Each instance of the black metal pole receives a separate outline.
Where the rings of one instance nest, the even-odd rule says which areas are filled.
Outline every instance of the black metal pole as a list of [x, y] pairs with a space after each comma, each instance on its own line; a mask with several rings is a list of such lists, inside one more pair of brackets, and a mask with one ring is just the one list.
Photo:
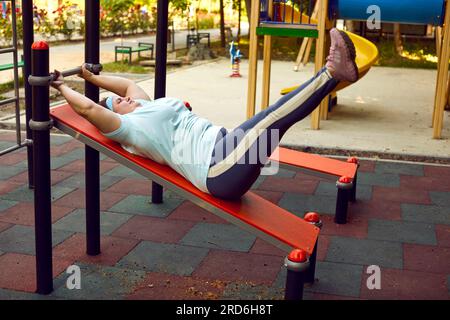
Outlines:
[[[24, 65], [22, 71], [24, 79], [28, 79], [29, 75], [31, 75], [31, 47], [34, 41], [33, 18], [33, 0], [22, 0], [23, 41], [23, 53]], [[25, 103], [26, 111], [25, 115], [26, 119], [26, 138], [32, 140], [32, 131], [28, 125], [32, 115], [32, 111], [31, 104], [32, 106], [31, 87], [27, 81], [24, 81], [25, 97]], [[27, 148], [28, 174], [28, 179], [29, 189], [34, 188], [33, 158], [33, 148], [30, 144]]]
[[357, 184], [357, 173], [355, 173], [353, 181], [353, 183], [349, 198], [349, 201], [352, 202], [356, 202], [356, 198]]
[[[36, 259], [37, 293], [42, 294], [48, 294], [53, 290], [52, 275], [52, 242], [51, 219], [50, 147], [50, 135], [49, 130], [51, 126], [49, 114], [49, 86], [32, 86], [32, 119], [29, 124], [32, 131], [33, 144], [35, 183], [34, 197], [35, 217], [35, 237]], [[49, 48], [46, 42], [40, 41], [32, 44], [32, 76], [49, 76]]]
[[350, 202], [356, 202], [357, 183], [357, 178], [359, 166], [360, 166], [359, 159], [355, 157], [351, 157], [347, 159], [348, 164], [349, 163], [352, 163], [356, 165], [357, 166], [357, 170], [356, 171], [353, 179], [353, 183], [349, 199]]
[[[86, 195], [86, 233], [87, 255], [96, 255], [100, 254], [100, 186], [99, 153], [98, 151], [86, 145], [85, 148], [85, 173]], [[99, 1], [95, 1], [85, 0], [85, 20], [86, 24], [85, 39], [85, 62], [88, 63], [98, 64], [100, 51], [99, 46], [100, 42], [99, 19], [99, 12], [100, 10]], [[99, 88], [96, 86], [86, 81], [85, 84], [85, 96], [96, 102], [99, 102]]]
[[[312, 253], [309, 258], [309, 267], [305, 274], [304, 282], [308, 284], [313, 284], [315, 281], [316, 259], [317, 261], [318, 240], [317, 238], [317, 241], [315, 245]], [[304, 216], [304, 220], [312, 224], [320, 229], [321, 229], [323, 224], [320, 218], [319, 214], [318, 214], [314, 212], [309, 212]]]
[[285, 292], [285, 300], [303, 300], [303, 294], [306, 272], [309, 266], [309, 262], [305, 252], [299, 249], [294, 249], [285, 260], [285, 265], [287, 269], [286, 283]]
[[338, 189], [337, 193], [336, 208], [334, 222], [337, 224], [346, 224], [347, 220], [347, 216], [349, 197], [351, 192], [352, 186], [352, 179], [345, 177], [341, 177], [336, 183], [337, 189]]
[[[157, 23], [156, 46], [155, 71], [155, 76], [154, 99], [165, 97], [166, 93], [166, 75], [167, 53], [167, 41], [168, 19], [168, 0], [158, 0], [157, 5]], [[152, 203], [162, 203], [163, 194], [163, 190], [162, 186], [152, 181]]]

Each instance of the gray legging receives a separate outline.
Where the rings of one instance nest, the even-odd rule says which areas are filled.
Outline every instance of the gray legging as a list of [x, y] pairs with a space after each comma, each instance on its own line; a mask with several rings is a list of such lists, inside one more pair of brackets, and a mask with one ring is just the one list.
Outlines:
[[324, 98], [334, 90], [338, 83], [324, 67], [311, 79], [298, 88], [281, 98], [268, 108], [260, 112], [233, 130], [229, 132], [224, 128], [219, 132], [214, 149], [206, 183], [209, 192], [216, 197], [227, 199], [237, 199], [247, 192], [260, 174], [261, 170], [285, 133], [290, 127], [310, 114], [320, 103]]

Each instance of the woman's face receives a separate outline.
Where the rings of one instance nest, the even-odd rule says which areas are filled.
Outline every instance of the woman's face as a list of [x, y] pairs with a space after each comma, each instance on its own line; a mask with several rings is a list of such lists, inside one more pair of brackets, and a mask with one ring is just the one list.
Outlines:
[[126, 114], [134, 111], [136, 108], [141, 106], [141, 104], [140, 103], [135, 101], [129, 97], [114, 97], [112, 103], [114, 112], [118, 113], [119, 114]]

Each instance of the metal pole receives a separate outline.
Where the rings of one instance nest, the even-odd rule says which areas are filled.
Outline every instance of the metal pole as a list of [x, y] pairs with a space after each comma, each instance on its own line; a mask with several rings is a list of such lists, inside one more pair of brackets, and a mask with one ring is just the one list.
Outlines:
[[[310, 264], [308, 270], [306, 272], [304, 281], [309, 284], [313, 284], [315, 281], [316, 259], [317, 261], [318, 240], [317, 240], [312, 253], [309, 258], [309, 260]], [[314, 212], [309, 212], [304, 216], [304, 220], [312, 224], [320, 229], [321, 229], [323, 224], [320, 218], [319, 214], [318, 214]]]
[[306, 252], [300, 249], [294, 249], [285, 260], [285, 265], [287, 268], [287, 272], [285, 294], [285, 300], [303, 300], [303, 293], [305, 276], [309, 266], [309, 262], [307, 257]]
[[349, 197], [351, 192], [352, 186], [352, 179], [344, 176], [339, 178], [339, 179], [336, 183], [337, 189], [338, 187], [336, 206], [335, 218], [334, 220], [336, 224], [346, 224], [347, 220], [347, 214]]
[[[26, 80], [31, 74], [31, 56], [32, 52], [31, 48], [34, 41], [33, 16], [33, 0], [22, 0], [22, 10], [23, 32], [23, 53], [24, 65], [22, 69], [23, 77]], [[27, 81], [24, 81], [25, 97], [25, 106], [26, 110], [25, 114], [26, 120], [26, 139], [32, 140], [32, 131], [29, 126], [29, 122], [32, 116], [32, 98], [31, 93], [32, 89], [30, 85]], [[32, 145], [28, 145], [27, 148], [28, 174], [28, 183], [30, 189], [34, 188], [33, 159], [33, 149]]]
[[[96, 255], [100, 254], [100, 188], [99, 153], [98, 151], [86, 145], [85, 148], [85, 169], [86, 199], [86, 233], [87, 255]], [[100, 10], [99, 1], [93, 1], [85, 0], [85, 20], [86, 24], [85, 41], [85, 59], [86, 63], [99, 64], [99, 43], [100, 39], [99, 24], [99, 12]], [[99, 102], [99, 88], [89, 82], [85, 82], [85, 95], [95, 102]]]
[[[29, 125], [32, 130], [34, 162], [34, 171], [36, 175], [34, 195], [35, 219], [35, 237], [36, 259], [37, 293], [44, 294], [48, 294], [53, 290], [52, 275], [52, 242], [51, 219], [51, 200], [50, 165], [50, 135], [49, 131], [51, 124], [49, 113], [49, 86], [32, 86], [32, 119]], [[32, 45], [32, 74], [35, 76], [49, 76], [49, 48], [47, 43], [43, 41], [39, 41]]]
[[11, 0], [12, 33], [13, 45], [14, 50], [13, 51], [13, 61], [14, 69], [13, 67], [14, 81], [15, 108], [16, 122], [16, 141], [17, 145], [21, 145], [22, 141], [21, 135], [20, 114], [19, 92], [19, 88], [18, 63], [17, 49], [18, 44], [17, 27], [16, 4], [16, 0]]
[[[354, 175], [352, 188], [349, 197], [349, 201], [354, 202], [356, 201], [357, 182], [357, 175], [358, 171], [356, 171], [355, 175]], [[359, 159], [355, 157], [351, 157], [347, 159], [348, 164], [349, 163], [354, 163], [359, 169]]]
[[[156, 46], [155, 69], [156, 78], [155, 76], [154, 98], [158, 99], [166, 96], [166, 74], [167, 52], [167, 41], [168, 19], [168, 0], [158, 0], [157, 5], [157, 23]], [[163, 190], [162, 186], [152, 181], [152, 203], [162, 203], [163, 194]]]

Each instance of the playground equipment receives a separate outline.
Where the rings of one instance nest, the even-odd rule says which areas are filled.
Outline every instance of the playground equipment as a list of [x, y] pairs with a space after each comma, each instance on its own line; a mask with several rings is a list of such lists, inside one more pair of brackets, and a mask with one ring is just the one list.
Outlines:
[[[50, 137], [49, 130], [54, 126], [86, 144], [86, 233], [87, 255], [100, 255], [100, 216], [99, 151], [152, 180], [152, 203], [162, 203], [162, 185], [240, 227], [251, 232], [290, 253], [285, 261], [288, 271], [285, 299], [302, 299], [303, 283], [314, 273], [308, 266], [315, 266], [315, 261], [319, 228], [315, 221], [303, 219], [294, 215], [249, 191], [240, 201], [224, 201], [202, 192], [169, 167], [127, 152], [118, 144], [106, 138], [92, 125], [74, 112], [68, 104], [49, 109], [49, 86], [55, 77], [49, 72], [49, 48], [46, 42], [27, 43], [23, 46], [32, 48], [29, 55], [25, 54], [25, 65], [32, 66], [32, 74], [29, 78], [29, 82], [32, 86], [32, 102], [33, 116], [29, 124], [33, 132], [34, 167], [40, 167], [36, 173], [35, 200], [35, 228], [36, 250], [37, 292], [41, 294], [48, 294], [53, 290], [52, 275], [52, 241], [51, 228]], [[168, 1], [158, 0], [158, 21], [156, 45], [156, 64], [155, 99], [165, 96], [167, 45], [167, 29]], [[98, 73], [101, 69], [99, 62], [99, 2], [88, 2], [86, 8], [85, 61], [91, 65], [91, 71]], [[336, 169], [340, 174], [344, 171], [356, 177], [357, 164], [351, 162], [347, 163], [329, 159], [343, 165]], [[94, 101], [99, 101], [99, 88], [86, 82], [86, 96]], [[357, 183], [346, 178], [346, 188], [345, 195], [349, 198]], [[61, 72], [67, 76], [81, 72], [79, 67]], [[284, 157], [281, 153], [271, 160], [283, 162]], [[293, 166], [303, 166], [291, 158], [289, 164]], [[32, 25], [32, 18], [23, 21], [26, 26]], [[31, 6], [31, 1], [24, 1], [23, 6]]]
[[[0, 49], [0, 54], [5, 54], [12, 53], [13, 58], [13, 62], [9, 64], [0, 65], [0, 71], [13, 69], [14, 97], [4, 99], [0, 100], [0, 107], [9, 104], [14, 103], [15, 111], [16, 139], [16, 144], [12, 146], [0, 151], [0, 156], [17, 150], [23, 147], [27, 147], [28, 157], [28, 162], [29, 168], [32, 162], [31, 145], [31, 130], [27, 130], [26, 138], [22, 139], [20, 115], [19, 90], [19, 75], [18, 68], [24, 68], [23, 72], [25, 77], [29, 68], [24, 67], [24, 61], [19, 61], [17, 52], [18, 48], [17, 21], [16, 10], [16, 0], [10, 0], [12, 39], [12, 46]], [[30, 169], [29, 180], [30, 187], [33, 186], [32, 174]], [[30, 115], [29, 111], [26, 116], [29, 121]], [[4, 3], [5, 8], [6, 10], [6, 0]], [[25, 87], [25, 91], [30, 88]], [[29, 14], [24, 12], [24, 15]]]
[[[252, 16], [260, 18], [252, 19], [250, 29], [249, 72], [247, 107], [247, 118], [253, 116], [255, 112], [257, 61], [257, 35], [264, 35], [262, 104], [261, 108], [267, 108], [269, 99], [271, 51], [271, 36], [317, 37], [316, 48], [315, 66], [316, 72], [324, 66], [327, 48], [327, 40], [326, 31], [331, 29], [334, 19], [368, 20], [374, 13], [379, 12], [380, 22], [412, 23], [417, 24], [431, 24], [443, 27], [441, 44], [437, 54], [439, 59], [436, 92], [433, 114], [433, 138], [440, 138], [442, 133], [444, 109], [448, 103], [449, 87], [448, 62], [450, 58], [450, 0], [416, 0], [412, 1], [400, 0], [379, 0], [375, 1], [367, 0], [317, 0], [317, 20], [311, 17], [314, 12], [311, 5], [312, 1], [296, 0], [290, 1], [293, 5], [288, 5], [286, 0], [265, 0], [252, 3]], [[365, 75], [378, 58], [378, 50], [371, 42], [352, 33], [347, 32], [355, 45], [357, 56], [356, 60], [360, 77]], [[327, 119], [329, 98], [323, 100], [319, 107], [312, 114], [312, 129], [319, 129], [321, 119]], [[337, 91], [349, 85], [348, 83], [342, 83], [335, 89]], [[284, 89], [282, 94], [290, 91], [295, 87]]]
[[233, 40], [230, 45], [230, 51], [229, 49], [230, 54], [230, 58], [232, 67], [232, 73], [229, 77], [241, 77], [240, 70], [240, 61], [242, 57], [242, 55], [236, 44], [235, 44]]

